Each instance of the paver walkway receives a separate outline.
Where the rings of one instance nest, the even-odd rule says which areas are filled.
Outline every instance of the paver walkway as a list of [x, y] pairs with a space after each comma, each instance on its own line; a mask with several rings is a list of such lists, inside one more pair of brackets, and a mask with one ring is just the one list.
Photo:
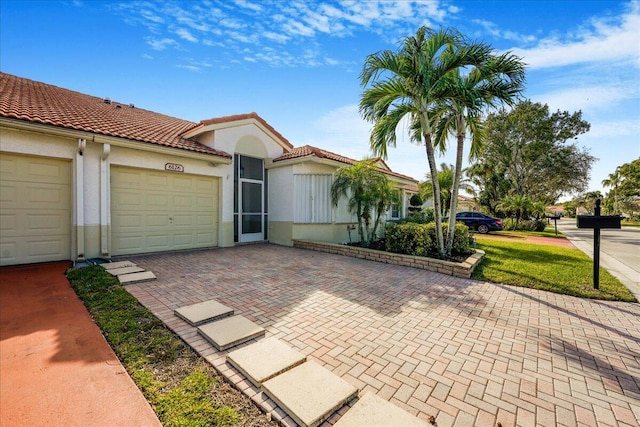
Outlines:
[[197, 330], [173, 314], [174, 308], [215, 299], [265, 328], [268, 336], [276, 336], [358, 388], [373, 393], [425, 419], [434, 414], [439, 427], [453, 425], [506, 426], [640, 426], [640, 304], [594, 301], [529, 289], [456, 278], [419, 270], [292, 248], [263, 244], [214, 250], [135, 257], [132, 261], [157, 274], [157, 282], [129, 285], [127, 289], [254, 399], [260, 399], [256, 388], [224, 361], [226, 352], [218, 352], [197, 334]]
[[70, 262], [60, 262], [0, 268], [0, 423], [2, 427], [25, 426], [161, 426], [153, 410], [127, 373], [85, 308], [72, 289], [64, 274]]

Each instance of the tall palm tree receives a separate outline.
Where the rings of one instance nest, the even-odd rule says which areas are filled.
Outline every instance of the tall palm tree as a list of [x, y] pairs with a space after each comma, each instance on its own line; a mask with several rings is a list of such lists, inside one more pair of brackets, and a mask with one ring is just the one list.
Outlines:
[[[435, 146], [444, 152], [449, 136], [453, 136], [457, 142], [455, 170], [453, 172], [453, 185], [451, 193], [449, 212], [456, 212], [462, 171], [464, 144], [467, 133], [470, 137], [471, 143], [469, 158], [476, 158], [485, 137], [485, 130], [482, 117], [488, 108], [494, 108], [505, 104], [510, 106], [514, 104], [522, 91], [525, 78], [525, 67], [520, 58], [509, 53], [496, 56], [487, 44], [477, 43], [478, 51], [485, 55], [481, 63], [463, 72], [459, 69], [450, 72], [447, 77], [452, 95], [439, 100], [431, 116], [436, 129], [434, 140]], [[455, 221], [449, 221], [444, 254], [450, 257], [453, 245]]]
[[425, 145], [433, 188], [434, 207], [436, 227], [436, 241], [439, 255], [444, 256], [444, 242], [442, 230], [441, 202], [433, 140], [433, 124], [430, 114], [436, 102], [454, 95], [449, 89], [447, 75], [456, 69], [479, 64], [484, 60], [484, 53], [475, 46], [467, 46], [462, 35], [457, 30], [445, 29], [434, 31], [424, 26], [417, 30], [416, 34], [404, 39], [398, 52], [385, 50], [367, 56], [360, 76], [361, 84], [365, 88], [358, 108], [365, 119], [374, 123], [369, 144], [376, 155], [386, 158], [388, 146], [396, 147], [396, 130], [402, 119], [406, 117], [409, 121], [411, 141]]
[[618, 167], [613, 173], [609, 174], [607, 178], [601, 181], [604, 187], [609, 187], [613, 189], [614, 195], [614, 201], [613, 205], [614, 213], [619, 213], [620, 211], [618, 205], [618, 195], [617, 193], [619, 184], [620, 184], [622, 177], [620, 173], [620, 168]]

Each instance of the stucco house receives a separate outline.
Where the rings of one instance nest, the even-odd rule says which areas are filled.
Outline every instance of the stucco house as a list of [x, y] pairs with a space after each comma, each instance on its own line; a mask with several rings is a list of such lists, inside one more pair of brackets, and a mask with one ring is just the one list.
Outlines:
[[[347, 226], [356, 221], [346, 210], [346, 200], [335, 208], [330, 202], [329, 191], [336, 170], [355, 161], [312, 146], [295, 147], [255, 112], [192, 122], [109, 100], [0, 72], [0, 214], [0, 264], [11, 265], [59, 260], [83, 261], [88, 258], [108, 258], [121, 255], [211, 247], [226, 247], [247, 242], [264, 241], [291, 246], [294, 239], [342, 242], [349, 238]], [[391, 170], [381, 159], [376, 164], [402, 192], [405, 203], [390, 210], [388, 217], [404, 217], [408, 199], [417, 189], [417, 180]]]

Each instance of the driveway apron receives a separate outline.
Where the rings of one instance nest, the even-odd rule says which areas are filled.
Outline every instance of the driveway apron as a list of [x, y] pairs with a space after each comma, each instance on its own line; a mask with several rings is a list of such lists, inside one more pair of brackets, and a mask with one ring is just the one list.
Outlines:
[[174, 314], [176, 308], [214, 299], [265, 328], [267, 337], [275, 336], [366, 393], [371, 392], [424, 419], [434, 415], [438, 426], [516, 426], [640, 426], [640, 304], [596, 301], [529, 289], [456, 278], [426, 271], [276, 245], [260, 244], [230, 248], [136, 257], [130, 260], [157, 275], [158, 281], [127, 286], [129, 291], [258, 403], [261, 394], [225, 361], [226, 352], [213, 349], [192, 327]]
[[85, 307], [75, 294], [64, 275], [68, 261], [27, 266], [3, 267], [0, 271], [0, 423], [3, 427], [22, 426], [160, 426], [159, 421], [149, 404], [133, 382], [91, 318]]

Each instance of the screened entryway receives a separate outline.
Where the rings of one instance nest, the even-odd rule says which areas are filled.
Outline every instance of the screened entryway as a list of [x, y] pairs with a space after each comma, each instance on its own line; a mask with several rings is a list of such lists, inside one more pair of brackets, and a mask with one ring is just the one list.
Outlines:
[[268, 219], [267, 204], [267, 172], [264, 167], [264, 160], [241, 155], [234, 155], [234, 241], [240, 243], [267, 240]]

